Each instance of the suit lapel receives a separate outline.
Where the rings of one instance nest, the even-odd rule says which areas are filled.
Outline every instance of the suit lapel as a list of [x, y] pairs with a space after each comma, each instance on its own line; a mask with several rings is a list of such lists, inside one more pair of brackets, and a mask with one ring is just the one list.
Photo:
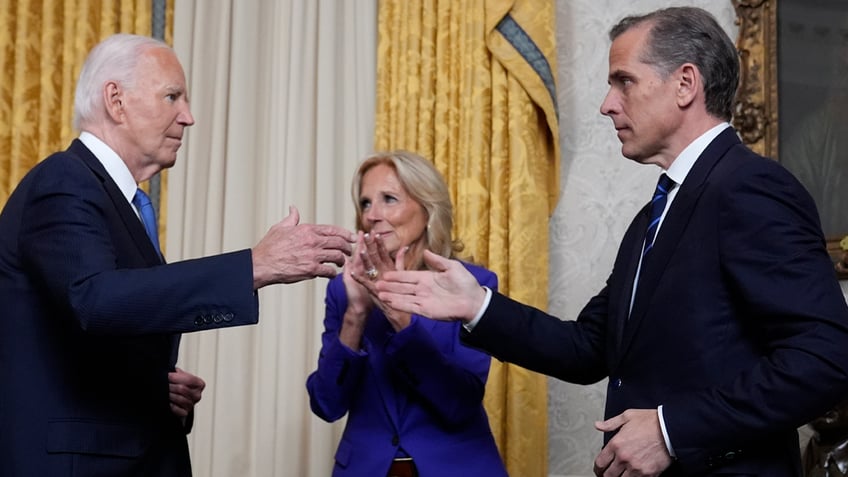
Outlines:
[[[87, 147], [79, 140], [75, 138], [68, 150], [80, 159], [98, 177], [106, 193], [110, 198], [118, 214], [148, 266], [154, 266], [164, 263], [163, 259], [155, 249], [133, 208], [127, 201], [115, 182], [107, 172], [101, 163]], [[179, 346], [181, 334], [173, 334], [170, 339], [170, 365], [173, 370], [178, 358]]]
[[73, 153], [83, 161], [101, 181], [105, 191], [110, 198], [122, 221], [127, 228], [136, 246], [145, 258], [145, 260], [149, 266], [157, 265], [163, 262], [147, 235], [143, 225], [136, 214], [132, 206], [128, 202], [118, 187], [97, 158], [78, 140], [74, 140], [68, 150]]
[[628, 322], [631, 298], [637, 268], [642, 249], [642, 239], [648, 224], [649, 214], [647, 204], [637, 215], [623, 238], [615, 268], [624, 271], [620, 274], [615, 272], [617, 282], [610, 287], [607, 291], [611, 300], [610, 317], [612, 324], [609, 329], [614, 343], [616, 354], [620, 356], [625, 328]]
[[[727, 128], [713, 140], [695, 162], [667, 212], [650, 253], [643, 261], [632, 309], [624, 327], [621, 343], [622, 354], [625, 352], [649, 310], [655, 310], [651, 300], [656, 291], [656, 286], [665, 271], [670, 260], [692, 215], [693, 210], [707, 182], [710, 172], [731, 147], [741, 143], [733, 128]], [[630, 276], [635, 278], [635, 271], [638, 264], [638, 256], [641, 252], [641, 242], [645, 237], [640, 234], [635, 234], [636, 238], [631, 243], [635, 251], [635, 257], [631, 262]], [[638, 219], [645, 225], [638, 229], [644, 231], [647, 225], [647, 206], [640, 214]]]

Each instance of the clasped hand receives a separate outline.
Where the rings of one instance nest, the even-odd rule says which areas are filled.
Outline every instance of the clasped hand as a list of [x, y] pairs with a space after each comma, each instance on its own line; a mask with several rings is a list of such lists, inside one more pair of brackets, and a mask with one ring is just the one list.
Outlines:
[[671, 458], [666, 447], [660, 426], [658, 412], [654, 409], [631, 409], [602, 422], [595, 422], [595, 428], [603, 432], [617, 432], [600, 452], [594, 463], [594, 472], [597, 477], [651, 477], [660, 475], [671, 463]]
[[193, 409], [196, 403], [200, 401], [202, 393], [205, 388], [205, 382], [199, 377], [186, 372], [176, 367], [175, 371], [168, 374], [169, 388], [169, 397], [171, 410], [177, 417], [186, 417]]
[[357, 240], [354, 247], [354, 252], [345, 265], [343, 278], [348, 299], [348, 306], [353, 308], [363, 319], [374, 305], [380, 308], [393, 327], [397, 332], [409, 325], [411, 318], [410, 314], [393, 309], [378, 298], [375, 283], [384, 273], [395, 270], [396, 266], [403, 267], [402, 257], [403, 252], [397, 252], [401, 257], [399, 265], [392, 259], [379, 236], [360, 231], [357, 235]]

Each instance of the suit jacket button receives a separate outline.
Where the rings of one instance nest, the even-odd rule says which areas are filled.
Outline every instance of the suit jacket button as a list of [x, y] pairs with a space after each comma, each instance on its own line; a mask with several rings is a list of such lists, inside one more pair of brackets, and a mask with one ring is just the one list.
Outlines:
[[202, 317], [203, 316], [197, 316], [194, 321], [195, 325], [199, 326], [203, 325], [204, 321]]
[[622, 386], [623, 382], [621, 378], [617, 378], [614, 382], [614, 386], [615, 388], [619, 388]]
[[224, 319], [222, 314], [220, 313], [216, 313], [213, 318], [213, 321], [216, 323], [220, 323]]
[[230, 312], [223, 314], [223, 320], [226, 322], [230, 322], [232, 321], [234, 317], [233, 313], [228, 313]]
[[207, 314], [208, 315], [203, 315], [203, 319], [204, 323], [208, 324], [212, 322], [212, 316]]

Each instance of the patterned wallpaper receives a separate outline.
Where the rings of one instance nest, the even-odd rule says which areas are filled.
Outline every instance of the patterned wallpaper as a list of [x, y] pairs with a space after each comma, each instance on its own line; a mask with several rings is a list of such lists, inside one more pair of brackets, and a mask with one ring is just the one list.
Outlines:
[[[674, 5], [699, 6], [713, 13], [732, 36], [736, 38], [735, 15], [731, 0], [694, 0], [682, 1], [638, 0], [627, 2], [608, 0], [559, 0], [557, 6], [558, 92], [562, 154], [561, 197], [550, 225], [551, 255], [549, 312], [564, 319], [574, 319], [590, 297], [600, 290], [611, 268], [615, 252], [626, 227], [639, 208], [650, 199], [659, 171], [655, 166], [642, 166], [623, 158], [611, 121], [598, 112], [607, 89], [606, 78], [608, 70], [609, 28], [622, 17]], [[601, 446], [601, 435], [592, 424], [602, 417], [606, 382], [585, 386], [573, 385], [550, 378], [549, 386], [549, 477], [592, 477], [592, 463]]]

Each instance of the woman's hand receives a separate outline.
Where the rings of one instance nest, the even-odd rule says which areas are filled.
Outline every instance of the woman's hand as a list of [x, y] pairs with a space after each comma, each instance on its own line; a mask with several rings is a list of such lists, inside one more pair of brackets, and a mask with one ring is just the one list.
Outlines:
[[[396, 270], [396, 262], [389, 254], [380, 236], [367, 234], [363, 237], [365, 248], [359, 248], [359, 241], [354, 255], [362, 268], [354, 268], [353, 274], [356, 281], [367, 290], [372, 303], [382, 310], [387, 319], [396, 332], [408, 327], [411, 320], [411, 314], [393, 309], [378, 298], [375, 284], [381, 274], [390, 271]], [[398, 251], [400, 259], [399, 263], [403, 263], [402, 258], [407, 246]]]
[[395, 262], [388, 253], [380, 237], [366, 234], [359, 230], [352, 257], [347, 260], [343, 272], [343, 281], [349, 304], [344, 314], [339, 336], [340, 341], [353, 350], [359, 351], [362, 339], [369, 312], [375, 305], [380, 308], [396, 332], [407, 327], [412, 319], [410, 314], [393, 309], [380, 301], [374, 284], [381, 273], [395, 270]]
[[357, 279], [362, 276], [366, 268], [362, 256], [366, 251], [363, 232], [359, 231], [352, 256], [347, 259], [343, 271], [343, 281], [348, 301], [347, 309], [344, 314], [339, 334], [340, 341], [353, 350], [358, 351], [361, 347], [361, 340], [365, 327], [368, 315], [373, 306], [373, 302], [368, 289]]
[[367, 254], [364, 233], [359, 231], [352, 256], [347, 259], [343, 272], [343, 281], [348, 300], [348, 310], [365, 315], [369, 312], [372, 306], [368, 288], [366, 286], [369, 282], [364, 272], [370, 267], [370, 264], [366, 264], [363, 257], [367, 258]]

